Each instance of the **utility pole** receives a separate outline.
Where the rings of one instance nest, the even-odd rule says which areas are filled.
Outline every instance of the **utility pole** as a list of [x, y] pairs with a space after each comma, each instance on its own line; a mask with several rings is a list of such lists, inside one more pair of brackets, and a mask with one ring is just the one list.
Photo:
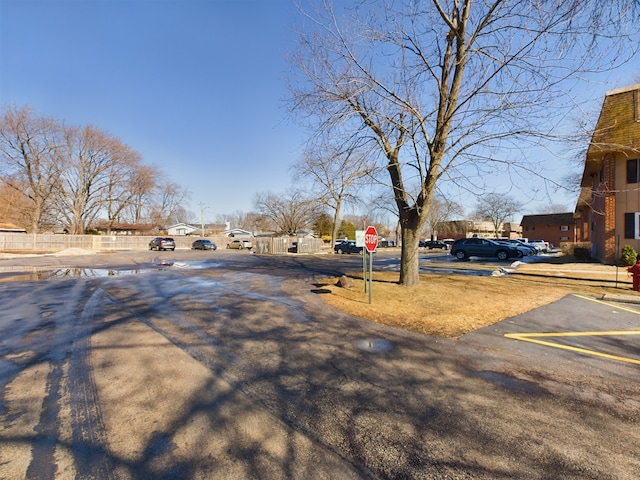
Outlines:
[[204, 224], [204, 209], [206, 208], [204, 203], [202, 202], [199, 203], [199, 204], [201, 212], [201, 234], [203, 238], [205, 237]]

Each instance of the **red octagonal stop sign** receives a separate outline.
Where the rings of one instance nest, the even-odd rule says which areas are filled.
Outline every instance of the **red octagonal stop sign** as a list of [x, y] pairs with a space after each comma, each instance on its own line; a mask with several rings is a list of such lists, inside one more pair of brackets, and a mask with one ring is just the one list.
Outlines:
[[364, 245], [367, 251], [371, 253], [375, 251], [378, 245], [378, 236], [376, 228], [373, 226], [368, 226], [365, 232], [364, 239]]

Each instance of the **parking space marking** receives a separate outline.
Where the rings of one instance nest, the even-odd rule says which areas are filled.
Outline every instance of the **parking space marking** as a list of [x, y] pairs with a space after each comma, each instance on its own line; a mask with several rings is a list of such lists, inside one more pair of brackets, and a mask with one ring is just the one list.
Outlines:
[[[552, 332], [530, 333], [514, 333], [504, 334], [505, 338], [519, 340], [542, 345], [576, 352], [634, 364], [640, 365], [640, 359], [619, 356], [593, 350], [570, 346], [543, 340], [539, 340], [540, 338], [559, 337], [603, 336], [640, 335], [640, 330], [619, 330], [617, 331], [599, 331], [577, 332]], [[576, 297], [600, 303], [633, 313], [640, 314], [640, 311], [602, 301], [579, 295], [575, 295]]]

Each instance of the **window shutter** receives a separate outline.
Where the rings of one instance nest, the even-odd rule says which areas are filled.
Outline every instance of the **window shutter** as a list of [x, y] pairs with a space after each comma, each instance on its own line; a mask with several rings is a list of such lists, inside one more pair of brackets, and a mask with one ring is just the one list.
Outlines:
[[635, 219], [636, 215], [634, 211], [630, 213], [624, 213], [624, 239], [635, 239]]

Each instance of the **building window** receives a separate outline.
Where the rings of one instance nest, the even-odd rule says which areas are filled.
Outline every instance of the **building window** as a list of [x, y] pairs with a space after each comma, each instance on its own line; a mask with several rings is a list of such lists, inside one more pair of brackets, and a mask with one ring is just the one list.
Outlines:
[[627, 184], [636, 183], [640, 183], [640, 159], [631, 159], [627, 161]]
[[560, 241], [569, 241], [569, 237], [563, 236], [561, 238], [560, 236]]
[[640, 212], [628, 212], [624, 214], [624, 239], [640, 239]]
[[561, 226], [560, 227], [560, 231], [569, 231], [569, 227], [565, 225]]

